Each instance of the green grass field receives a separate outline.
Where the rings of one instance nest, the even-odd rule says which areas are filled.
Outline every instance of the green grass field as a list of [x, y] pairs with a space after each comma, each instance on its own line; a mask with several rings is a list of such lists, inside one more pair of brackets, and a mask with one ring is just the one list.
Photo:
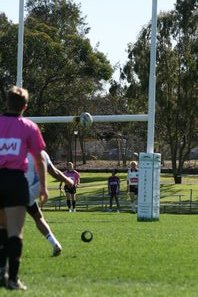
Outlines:
[[[24, 247], [20, 275], [21, 279], [28, 285], [28, 292], [11, 292], [1, 288], [0, 296], [5, 297], [9, 296], [48, 297], [138, 297], [198, 297], [198, 285], [197, 279], [198, 271], [198, 222], [197, 215], [160, 215], [159, 222], [137, 222], [137, 215], [129, 213], [114, 213], [103, 212], [101, 208], [96, 212], [79, 211], [75, 213], [69, 213], [65, 211], [44, 211], [44, 214], [52, 229], [63, 246], [63, 254], [57, 258], [51, 257], [52, 249], [50, 245], [37, 230], [31, 218], [27, 215], [24, 233]], [[174, 185], [171, 176], [162, 175], [161, 180], [162, 184], [161, 191], [162, 199], [176, 199], [174, 195], [179, 192], [186, 193], [188, 199], [189, 190], [193, 189], [193, 199], [198, 199], [198, 193], [197, 176], [184, 176], [182, 185]], [[82, 173], [81, 178], [81, 184], [78, 190], [78, 195], [95, 195], [106, 188], [108, 173]], [[48, 182], [50, 189], [50, 200], [59, 194], [58, 188], [59, 184], [49, 177]], [[94, 239], [89, 243], [81, 242], [81, 233], [85, 230], [93, 231]], [[121, 188], [124, 192], [126, 186], [126, 174], [119, 174], [121, 181]]]
[[[31, 218], [27, 216], [24, 233], [24, 250], [20, 274], [21, 278], [28, 286], [28, 292], [10, 292], [5, 289], [0, 289], [0, 296], [5, 297], [9, 296], [48, 297], [126, 297], [130, 296], [141, 297], [197, 297], [198, 287], [197, 277], [198, 273], [198, 260], [197, 256], [198, 240], [198, 223], [197, 216], [183, 215], [161, 215], [159, 222], [137, 222], [137, 215], [126, 213], [84, 212], [70, 213], [62, 211], [58, 212], [43, 212], [46, 218], [63, 247], [63, 254], [55, 258], [51, 256], [52, 250], [50, 245], [38, 232]], [[93, 231], [94, 239], [89, 243], [85, 243], [80, 240], [81, 234], [85, 230]]]

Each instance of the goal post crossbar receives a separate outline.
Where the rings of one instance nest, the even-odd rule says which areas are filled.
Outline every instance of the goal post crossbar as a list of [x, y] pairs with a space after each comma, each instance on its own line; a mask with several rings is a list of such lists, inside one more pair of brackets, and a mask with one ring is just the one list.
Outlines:
[[[140, 114], [136, 115], [96, 115], [92, 116], [93, 120], [93, 122], [122, 122], [141, 121], [148, 121], [148, 115], [144, 114]], [[27, 117], [31, 120], [36, 123], [70, 123], [74, 122], [77, 117], [75, 116], [41, 116], [37, 117]]]

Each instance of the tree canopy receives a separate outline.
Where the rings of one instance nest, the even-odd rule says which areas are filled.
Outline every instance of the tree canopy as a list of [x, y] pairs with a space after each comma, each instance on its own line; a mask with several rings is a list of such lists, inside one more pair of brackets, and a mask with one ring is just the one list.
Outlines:
[[[176, 4], [176, 9], [167, 13], [161, 13], [158, 18], [157, 51], [156, 78], [157, 76], [156, 95], [157, 104], [156, 113], [156, 143], [161, 146], [165, 143], [169, 144], [172, 162], [174, 177], [181, 174], [184, 162], [187, 158], [194, 143], [193, 141], [197, 138], [197, 132], [198, 104], [196, 91], [197, 79], [197, 43], [196, 36], [197, 32], [196, 19], [196, 13], [197, 5], [195, 0], [184, 1], [178, 0]], [[151, 25], [149, 24], [143, 28], [136, 43], [128, 45], [128, 61], [122, 70], [121, 78], [127, 81], [129, 85], [126, 89], [125, 95], [132, 104], [135, 109], [141, 111], [143, 108], [146, 113], [147, 107], [147, 103], [149, 79], [149, 64], [151, 31]]]
[[[105, 55], [96, 48], [92, 48], [90, 41], [86, 36], [90, 29], [81, 12], [81, 7], [72, 1], [52, 0], [27, 0], [26, 5], [27, 14], [25, 21], [24, 41], [23, 86], [29, 90], [31, 97], [29, 108], [26, 114], [31, 116], [64, 115], [79, 115], [82, 111], [87, 111], [93, 114], [130, 114], [147, 113], [148, 107], [148, 98], [150, 55], [151, 27], [150, 23], [143, 27], [136, 42], [127, 44], [128, 59], [126, 63], [120, 70], [120, 81], [112, 80], [113, 68]], [[156, 105], [155, 150], [162, 149], [162, 155], [166, 154], [164, 147], [170, 151], [174, 176], [181, 174], [183, 164], [196, 141], [198, 132], [197, 127], [198, 109], [197, 92], [197, 0], [176, 0], [175, 9], [166, 13], [162, 12], [158, 17], [156, 74], [157, 78], [156, 91]], [[12, 85], [16, 83], [18, 26], [9, 21], [4, 13], [0, 13], [0, 109], [2, 113], [5, 109], [6, 90]], [[136, 143], [137, 151], [142, 141], [146, 142], [146, 130], [145, 123], [133, 123], [127, 124], [120, 123], [94, 127], [93, 131], [98, 138], [115, 138], [118, 133], [117, 145], [126, 147], [126, 143], [131, 141], [130, 148]], [[72, 142], [73, 132], [75, 128], [72, 124], [66, 126], [48, 124], [41, 127], [47, 142], [48, 150], [53, 154], [63, 145], [68, 153], [68, 159], [72, 159]], [[84, 131], [79, 128], [79, 138], [83, 151], [83, 137], [91, 131]], [[102, 93], [104, 81], [111, 82], [108, 94]]]
[[[110, 63], [102, 52], [92, 48], [90, 41], [86, 36], [89, 29], [81, 15], [80, 7], [71, 1], [52, 1], [48, 0], [36, 1], [29, 0], [26, 5], [27, 15], [24, 24], [24, 52], [23, 75], [23, 86], [29, 90], [31, 97], [29, 108], [26, 115], [36, 116], [43, 115], [74, 115], [79, 114], [86, 109], [89, 102], [95, 92], [102, 88], [102, 80], [106, 81], [111, 78], [113, 71]], [[18, 26], [9, 22], [4, 14], [0, 15], [0, 41], [3, 46], [0, 51], [0, 94], [1, 110], [4, 110], [5, 93], [9, 86], [16, 83], [17, 46]], [[51, 139], [51, 130], [50, 125], [44, 129], [47, 139]], [[56, 127], [56, 132], [54, 136], [54, 144], [59, 134], [62, 127]], [[66, 139], [70, 137], [70, 129], [68, 126], [68, 136]]]

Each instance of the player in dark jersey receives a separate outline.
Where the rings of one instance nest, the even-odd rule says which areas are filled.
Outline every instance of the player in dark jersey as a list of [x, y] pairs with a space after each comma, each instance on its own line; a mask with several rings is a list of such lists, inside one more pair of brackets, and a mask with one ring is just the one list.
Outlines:
[[120, 210], [120, 206], [118, 197], [120, 189], [120, 180], [118, 176], [116, 176], [117, 171], [113, 169], [112, 174], [108, 179], [108, 191], [110, 196], [109, 211], [112, 211], [113, 198], [115, 198], [116, 203], [117, 207], [117, 212], [121, 211]]

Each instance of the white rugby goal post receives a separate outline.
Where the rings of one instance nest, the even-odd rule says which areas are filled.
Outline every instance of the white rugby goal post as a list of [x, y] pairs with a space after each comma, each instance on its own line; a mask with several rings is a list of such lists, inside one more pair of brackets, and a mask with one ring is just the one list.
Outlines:
[[[140, 153], [139, 158], [139, 174], [138, 207], [138, 220], [159, 220], [160, 178], [160, 172], [161, 158], [160, 154], [154, 154], [154, 138], [155, 116], [155, 101], [156, 79], [155, 73], [156, 69], [156, 43], [157, 21], [157, 0], [152, 0], [151, 36], [150, 59], [150, 64], [148, 104], [148, 114], [134, 115], [93, 115], [93, 122], [119, 122], [142, 121], [148, 121], [147, 136], [147, 153]], [[23, 82], [22, 74], [23, 66], [23, 49], [24, 27], [24, 0], [19, 0], [19, 18], [18, 41], [17, 77], [17, 86], [22, 86]], [[60, 123], [73, 122], [74, 117], [70, 116], [48, 116], [44, 117], [28, 117], [36, 123]]]

